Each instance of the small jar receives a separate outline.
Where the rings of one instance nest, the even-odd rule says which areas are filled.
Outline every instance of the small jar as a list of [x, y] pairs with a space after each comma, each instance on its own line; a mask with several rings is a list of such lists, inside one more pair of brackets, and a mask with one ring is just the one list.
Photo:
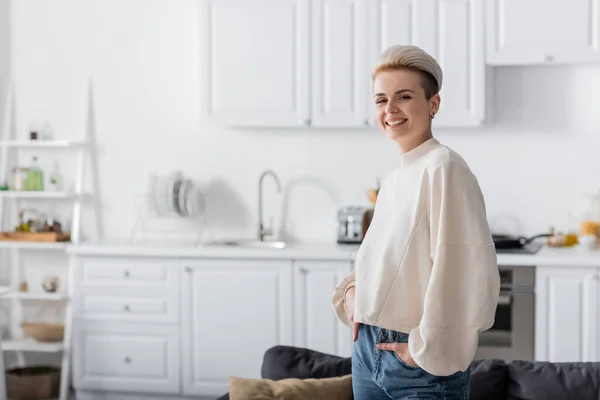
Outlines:
[[19, 191], [24, 190], [26, 190], [27, 178], [29, 170], [28, 168], [22, 167], [15, 167], [13, 170], [13, 180], [14, 178], [13, 186], [13, 190]]

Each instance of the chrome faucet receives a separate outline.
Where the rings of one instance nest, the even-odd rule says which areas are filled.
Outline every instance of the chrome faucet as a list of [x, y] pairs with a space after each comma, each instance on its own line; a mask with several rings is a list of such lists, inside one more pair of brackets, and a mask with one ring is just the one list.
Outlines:
[[263, 222], [263, 196], [262, 191], [264, 178], [268, 175], [271, 175], [276, 182], [277, 186], [278, 193], [281, 193], [281, 184], [279, 179], [275, 173], [271, 170], [265, 170], [261, 175], [259, 179], [258, 209], [259, 217], [258, 216], [259, 221], [258, 238], [260, 241], [264, 241], [265, 237], [273, 235], [272, 225], [270, 228], [265, 228]]

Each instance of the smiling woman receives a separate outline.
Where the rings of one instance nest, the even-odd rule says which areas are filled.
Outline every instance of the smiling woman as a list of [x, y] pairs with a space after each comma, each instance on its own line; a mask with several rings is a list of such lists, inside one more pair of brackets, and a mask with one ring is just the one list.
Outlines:
[[436, 60], [420, 48], [413, 46], [393, 46], [382, 54], [372, 73], [374, 105], [380, 130], [398, 146], [399, 153], [397, 165], [382, 182], [372, 221], [357, 254], [355, 271], [336, 286], [333, 296], [334, 309], [341, 320], [353, 329], [354, 341], [352, 376], [354, 399], [361, 400], [424, 398], [433, 399], [469, 399], [469, 367], [477, 347], [479, 333], [493, 326], [500, 286], [495, 248], [487, 221], [485, 202], [477, 180], [464, 158], [432, 137], [432, 121], [439, 109], [442, 72]]

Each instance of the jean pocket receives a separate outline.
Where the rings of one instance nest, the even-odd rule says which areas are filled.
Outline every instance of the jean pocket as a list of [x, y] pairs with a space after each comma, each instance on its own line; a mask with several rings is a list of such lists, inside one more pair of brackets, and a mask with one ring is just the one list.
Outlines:
[[393, 354], [398, 361], [405, 367], [411, 369], [421, 369], [421, 367], [412, 365], [409, 364], [402, 359], [396, 351], [392, 351]]

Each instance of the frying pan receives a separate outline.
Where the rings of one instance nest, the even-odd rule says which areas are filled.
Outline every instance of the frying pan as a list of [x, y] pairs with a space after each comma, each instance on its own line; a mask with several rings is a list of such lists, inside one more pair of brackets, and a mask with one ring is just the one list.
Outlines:
[[492, 236], [496, 249], [508, 249], [521, 248], [526, 245], [530, 243], [534, 240], [538, 238], [552, 236], [549, 234], [539, 234], [528, 238], [516, 236], [499, 234], [493, 234]]

